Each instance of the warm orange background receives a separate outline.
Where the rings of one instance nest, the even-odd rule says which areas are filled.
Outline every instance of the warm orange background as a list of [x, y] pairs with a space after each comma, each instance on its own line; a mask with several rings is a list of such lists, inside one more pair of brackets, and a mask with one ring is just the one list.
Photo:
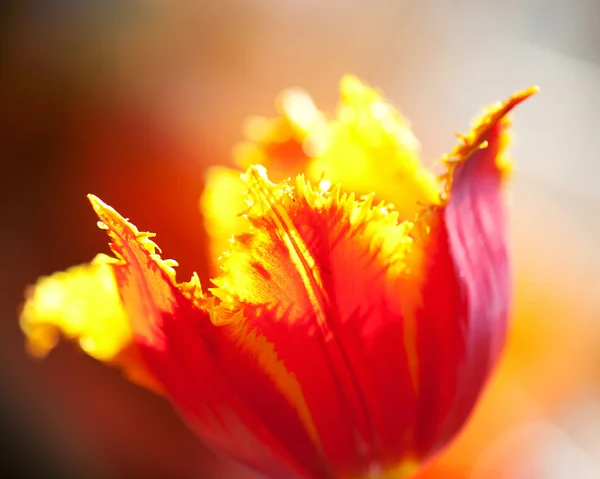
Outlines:
[[252, 474], [212, 455], [197, 442], [163, 400], [124, 381], [116, 371], [105, 368], [68, 345], [62, 345], [43, 362], [32, 362], [24, 353], [16, 312], [24, 286], [40, 276], [88, 260], [108, 247], [84, 195], [93, 191], [143, 228], [155, 231], [166, 256], [178, 259], [182, 278], [194, 270], [207, 272], [201, 218], [197, 206], [206, 165], [229, 162], [231, 147], [240, 139], [242, 119], [251, 114], [272, 114], [273, 98], [284, 88], [300, 85], [312, 93], [319, 107], [334, 108], [340, 75], [351, 72], [380, 89], [411, 119], [428, 164], [453, 146], [453, 130], [464, 130], [483, 105], [537, 82], [542, 93], [515, 113], [517, 170], [512, 193], [514, 242], [517, 272], [516, 319], [505, 358], [485, 398], [466, 431], [421, 477], [428, 478], [541, 478], [600, 477], [599, 327], [600, 311], [600, 195], [597, 190], [600, 112], [600, 39], [592, 21], [600, 12], [593, 1], [461, 2], [458, 8], [445, 1], [401, 2], [235, 1], [227, 2], [84, 2], [30, 0], [7, 3], [4, 16], [0, 82], [1, 215], [3, 263], [0, 293], [0, 398], [2, 433], [11, 445], [3, 450], [5, 468], [20, 467], [24, 477], [50, 477], [55, 469], [63, 477], [136, 478], [251, 478]]

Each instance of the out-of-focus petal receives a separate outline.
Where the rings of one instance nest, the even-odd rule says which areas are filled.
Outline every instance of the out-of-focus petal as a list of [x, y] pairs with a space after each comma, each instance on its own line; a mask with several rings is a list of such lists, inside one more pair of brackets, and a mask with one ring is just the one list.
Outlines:
[[411, 219], [419, 209], [419, 204], [436, 202], [438, 196], [435, 178], [419, 161], [419, 144], [406, 119], [380, 93], [350, 75], [342, 79], [340, 87], [341, 99], [337, 109], [336, 119], [330, 123], [329, 138], [321, 140], [318, 132], [312, 133], [316, 137], [312, 141], [310, 135], [306, 141], [320, 142], [327, 146], [313, 155], [307, 167], [308, 177], [317, 178], [326, 170], [329, 181], [342, 183], [346, 191], [352, 191], [359, 195], [376, 192], [376, 201], [392, 202], [401, 219]]
[[39, 279], [35, 286], [28, 288], [26, 295], [26, 300], [21, 313], [21, 326], [27, 337], [29, 349], [34, 356], [44, 356], [57, 344], [60, 332], [69, 339], [77, 340], [81, 348], [91, 356], [104, 361], [111, 359], [131, 341], [131, 333], [111, 267], [101, 258], [92, 263], [73, 267], [63, 272], [57, 272], [50, 276]]
[[[281, 116], [273, 119], [258, 117], [248, 119], [244, 129], [247, 140], [236, 147], [233, 157], [238, 166], [245, 169], [254, 164], [261, 164], [268, 169], [272, 178], [278, 182], [302, 172], [312, 181], [317, 182], [325, 174], [328, 182], [334, 184], [341, 182], [345, 191], [351, 191], [360, 196], [376, 192], [375, 201], [393, 202], [402, 219], [411, 219], [418, 210], [420, 204], [437, 202], [437, 190], [435, 178], [419, 161], [419, 145], [406, 120], [380, 93], [351, 76], [345, 76], [340, 83], [340, 100], [335, 116], [331, 119], [319, 111], [307, 93], [296, 89], [283, 92], [276, 105]], [[243, 182], [230, 169], [216, 168], [209, 171], [201, 204], [212, 252], [215, 258], [228, 248], [228, 243], [232, 235], [240, 233], [244, 227], [239, 221], [225, 216], [242, 203]]]
[[132, 334], [115, 279], [111, 265], [112, 260], [104, 255], [98, 255], [94, 261], [39, 279], [35, 285], [29, 287], [26, 293], [26, 300], [22, 307], [20, 318], [20, 325], [26, 336], [28, 349], [33, 356], [42, 357], [55, 347], [61, 336], [77, 342], [81, 349], [91, 356], [99, 360], [119, 367], [130, 380], [157, 392], [161, 390], [160, 386], [139, 359], [138, 353], [132, 341]]
[[278, 358], [272, 344], [245, 323], [234, 319], [225, 324], [217, 324], [211, 316], [214, 300], [205, 298], [196, 275], [187, 283], [176, 284], [172, 261], [160, 259], [150, 233], [141, 233], [111, 208], [92, 196], [93, 206], [113, 241], [111, 247], [121, 260], [113, 266], [126, 312], [130, 319], [135, 338], [148, 367], [163, 385], [166, 392], [188, 423], [207, 444], [274, 478], [330, 478], [327, 466], [321, 456], [319, 442], [297, 381]]

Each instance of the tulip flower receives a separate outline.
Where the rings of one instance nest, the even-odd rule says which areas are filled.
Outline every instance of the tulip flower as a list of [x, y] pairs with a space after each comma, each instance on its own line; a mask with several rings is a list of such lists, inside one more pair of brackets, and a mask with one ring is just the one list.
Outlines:
[[[243, 175], [246, 205], [238, 211], [247, 224], [246, 231], [237, 233], [219, 260], [220, 273], [206, 289], [195, 274], [186, 283], [175, 280], [176, 261], [162, 259], [152, 233], [144, 233], [95, 196], [88, 196], [103, 228], [109, 234], [114, 257], [100, 255], [92, 262], [43, 279], [29, 290], [20, 320], [32, 352], [41, 356], [54, 346], [60, 333], [77, 341], [89, 355], [121, 367], [128, 377], [166, 396], [197, 435], [213, 448], [274, 479], [400, 478], [409, 476], [450, 442], [467, 420], [487, 382], [505, 343], [511, 299], [511, 281], [502, 190], [509, 164], [506, 159], [508, 112], [536, 90], [528, 89], [491, 108], [445, 159], [439, 192], [411, 153], [409, 130], [384, 102], [375, 103], [372, 90], [353, 82], [358, 100], [367, 100], [368, 114], [361, 116], [360, 107], [342, 123], [329, 122], [312, 110], [288, 123], [303, 130], [287, 145], [300, 157], [313, 157], [315, 167], [332, 169], [334, 176], [373, 168], [398, 179], [386, 190], [359, 197], [320, 174], [272, 183], [264, 166], [250, 165]], [[387, 155], [391, 164], [373, 165], [366, 145], [380, 145], [377, 155]], [[227, 226], [232, 202], [223, 195], [221, 213]], [[214, 218], [220, 203], [206, 197]], [[391, 195], [402, 199], [396, 208], [385, 200]]]

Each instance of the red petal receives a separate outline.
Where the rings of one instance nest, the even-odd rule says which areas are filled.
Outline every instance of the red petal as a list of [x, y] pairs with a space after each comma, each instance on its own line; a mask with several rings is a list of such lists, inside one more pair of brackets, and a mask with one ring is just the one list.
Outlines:
[[422, 269], [423, 283], [419, 303], [412, 306], [412, 315], [418, 326], [417, 341], [419, 377], [419, 406], [416, 445], [418, 456], [425, 456], [445, 444], [464, 423], [480, 393], [503, 347], [506, 334], [511, 285], [503, 202], [501, 191], [503, 171], [502, 156], [507, 140], [505, 131], [508, 125], [505, 115], [515, 106], [537, 90], [530, 89], [514, 96], [484, 117], [449, 157], [450, 170], [446, 185], [449, 197], [444, 206], [430, 212], [430, 231], [425, 248], [426, 259]]
[[162, 383], [171, 400], [191, 426], [209, 445], [274, 478], [330, 478], [317, 447], [309, 435], [304, 421], [294, 403], [286, 395], [296, 384], [280, 362], [267, 341], [240, 325], [216, 326], [210, 321], [209, 302], [202, 295], [197, 278], [186, 284], [175, 285], [173, 270], [155, 254], [156, 245], [149, 240], [149, 234], [139, 232], [116, 212], [96, 198], [91, 196], [92, 204], [113, 240], [112, 249], [123, 261], [114, 267], [124, 305], [131, 320], [135, 336], [149, 368]]
[[238, 237], [223, 265], [226, 274], [214, 281], [220, 287], [214, 293], [224, 300], [218, 311], [225, 317], [232, 312], [240, 312], [248, 323], [275, 345], [279, 357], [299, 381], [327, 456], [339, 476], [358, 477], [411, 460], [407, 453], [414, 424], [416, 405], [411, 372], [411, 352], [402, 347], [408, 334], [402, 320], [402, 299], [398, 289], [400, 278], [406, 272], [403, 260], [412, 243], [409, 233], [410, 224], [398, 224], [398, 215], [381, 205], [373, 207], [371, 197], [357, 203], [352, 196], [340, 196], [339, 189], [326, 193], [314, 189], [299, 176], [294, 190], [285, 184], [275, 185], [269, 183], [262, 168], [252, 167], [246, 175], [253, 204], [248, 212], [254, 228], [251, 234]]

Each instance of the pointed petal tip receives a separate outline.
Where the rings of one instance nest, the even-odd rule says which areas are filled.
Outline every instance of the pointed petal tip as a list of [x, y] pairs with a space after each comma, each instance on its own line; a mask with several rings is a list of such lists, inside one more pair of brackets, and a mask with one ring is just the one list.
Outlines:
[[476, 124], [468, 139], [478, 138], [481, 139], [489, 130], [492, 126], [500, 122], [504, 118], [517, 106], [535, 94], [539, 91], [539, 87], [535, 85], [512, 94], [508, 99], [493, 106], [491, 108]]
[[[489, 106], [481, 117], [475, 121], [471, 131], [466, 135], [456, 133], [459, 143], [451, 152], [442, 158], [442, 162], [446, 165], [447, 171], [437, 179], [445, 185], [440, 198], [443, 204], [447, 201], [452, 187], [455, 170], [459, 165], [463, 165], [471, 158], [477, 158], [476, 152], [485, 150], [489, 157], [495, 159], [498, 171], [505, 177], [510, 171], [510, 163], [504, 154], [509, 142], [508, 127], [510, 123], [508, 114], [518, 105], [538, 92], [539, 88], [536, 84], [514, 94], [504, 101]], [[492, 138], [488, 136], [495, 126], [499, 127]], [[496, 144], [496, 148], [488, 149], [491, 141]], [[494, 151], [493, 155], [489, 155], [490, 151]]]
[[539, 86], [533, 85], [512, 95], [504, 104], [505, 106], [502, 110], [504, 115], [505, 114], [516, 106], [540, 91]]
[[104, 202], [96, 196], [92, 194], [88, 194], [87, 197], [91, 204], [95, 212], [99, 218], [102, 222], [107, 224], [112, 223], [111, 219], [113, 220], [121, 216], [110, 206]]
[[115, 230], [115, 228], [123, 230], [130, 230], [136, 237], [139, 233], [136, 227], [109, 205], [93, 194], [88, 194], [87, 197], [100, 221], [97, 223], [101, 230]]
[[514, 96], [524, 99], [525, 99], [539, 92], [541, 88], [537, 85], [533, 85], [519, 92], [517, 92]]
[[105, 203], [99, 198], [93, 194], [89, 193], [91, 194], [87, 194], [87, 197], [90, 202], [95, 210], [110, 207]]

